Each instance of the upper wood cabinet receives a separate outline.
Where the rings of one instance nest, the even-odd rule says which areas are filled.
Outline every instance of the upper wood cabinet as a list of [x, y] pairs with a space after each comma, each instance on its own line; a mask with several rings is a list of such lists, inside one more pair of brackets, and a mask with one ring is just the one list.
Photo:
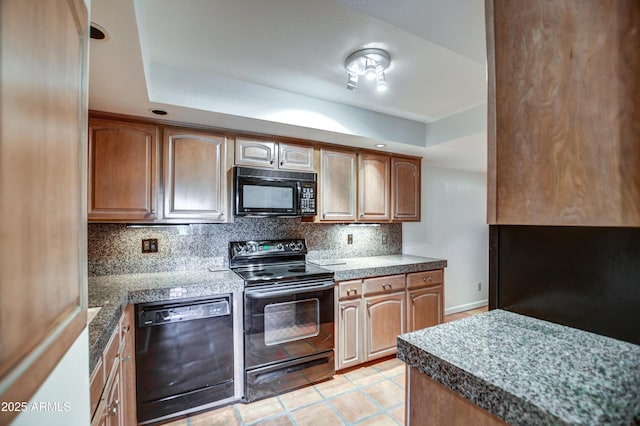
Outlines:
[[391, 159], [391, 179], [392, 219], [395, 221], [419, 221], [421, 217], [420, 214], [421, 192], [421, 163], [420, 159], [400, 158], [395, 157]]
[[278, 144], [279, 164], [278, 162], [279, 168], [284, 169], [306, 171], [312, 172], [315, 171], [314, 156], [314, 148], [310, 145], [301, 145], [279, 142]]
[[365, 221], [385, 221], [390, 219], [390, 156], [378, 155], [366, 153], [359, 153], [358, 158], [358, 220]]
[[269, 168], [277, 168], [278, 162], [278, 155], [276, 141], [257, 139], [252, 139], [241, 137], [235, 137], [235, 164], [240, 165], [253, 166]]
[[356, 221], [356, 173], [357, 157], [355, 152], [334, 150], [321, 148], [320, 154], [321, 167], [319, 188], [320, 198], [319, 221]]
[[89, 152], [88, 215], [90, 221], [152, 221], [157, 218], [158, 158], [158, 126], [92, 118], [89, 123]]
[[188, 129], [172, 128], [165, 128], [163, 140], [164, 212], [165, 221], [175, 220], [192, 220], [214, 222], [223, 222], [227, 220], [228, 214], [225, 210], [226, 196], [226, 179], [225, 154], [226, 136], [219, 134], [192, 131]]
[[[19, 0], [3, 0], [0, 5], [0, 61], [2, 68], [0, 75], [0, 358], [0, 424], [10, 424], [19, 411], [20, 403], [28, 403], [85, 328], [87, 295], [86, 221], [87, 107], [89, 18], [85, 2], [80, 0], [34, 2]], [[85, 406], [73, 406], [74, 413], [86, 410]], [[57, 395], [59, 403], [66, 401], [64, 395]], [[86, 371], [86, 365], [78, 365], [78, 371]], [[49, 403], [56, 403], [42, 394], [42, 398]], [[53, 388], [62, 388], [58, 382]]]
[[565, 226], [640, 226], [640, 85], [637, 80], [640, 73], [640, 33], [638, 26], [640, 3], [636, 0], [622, 0], [610, 2], [572, 0], [560, 2], [533, 0], [524, 2], [509, 0], [486, 0], [486, 11], [489, 95], [488, 154], [488, 224], [560, 225]]
[[312, 172], [315, 170], [314, 163], [314, 150], [312, 145], [294, 144], [261, 139], [255, 139], [243, 137], [236, 137], [235, 142], [235, 164], [240, 165], [251, 166], [275, 169], [308, 171]]

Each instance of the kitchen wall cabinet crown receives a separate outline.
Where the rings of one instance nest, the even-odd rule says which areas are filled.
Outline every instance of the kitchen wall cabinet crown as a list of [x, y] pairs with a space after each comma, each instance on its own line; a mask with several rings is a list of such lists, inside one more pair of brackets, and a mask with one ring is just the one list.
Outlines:
[[640, 85], [637, 77], [640, 73], [640, 32], [637, 27], [640, 17], [640, 2], [633, 0], [590, 2], [575, 0], [556, 2], [537, 0], [522, 2], [510, 0], [486, 0], [486, 15], [489, 95], [488, 154], [488, 224], [513, 225], [606, 226], [640, 226]]
[[193, 131], [188, 129], [174, 128], [165, 128], [163, 132], [164, 136], [163, 145], [163, 167], [164, 183], [163, 187], [164, 201], [164, 219], [184, 219], [207, 220], [212, 222], [223, 221], [229, 212], [225, 212], [226, 196], [226, 186], [225, 153], [226, 139], [225, 135]]
[[107, 220], [151, 221], [157, 218], [157, 193], [159, 186], [159, 130], [157, 126], [111, 120], [91, 118], [89, 122], [89, 147], [88, 214], [89, 220]]

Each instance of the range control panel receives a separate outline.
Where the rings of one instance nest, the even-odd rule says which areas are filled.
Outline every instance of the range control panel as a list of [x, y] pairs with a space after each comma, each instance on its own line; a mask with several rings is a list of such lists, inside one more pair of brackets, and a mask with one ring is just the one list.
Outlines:
[[254, 241], [232, 242], [229, 243], [230, 257], [231, 259], [239, 257], [247, 257], [266, 256], [282, 254], [306, 254], [307, 250], [305, 239], [292, 239], [290, 240], [276, 240]]

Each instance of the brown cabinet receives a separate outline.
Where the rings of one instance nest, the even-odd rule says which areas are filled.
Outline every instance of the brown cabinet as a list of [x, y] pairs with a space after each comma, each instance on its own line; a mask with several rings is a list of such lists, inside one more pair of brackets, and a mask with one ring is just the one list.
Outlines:
[[279, 142], [278, 145], [278, 155], [279, 159], [278, 166], [281, 169], [306, 171], [311, 172], [315, 172], [314, 151], [313, 145], [302, 145]]
[[239, 137], [235, 137], [235, 164], [240, 165], [276, 169], [307, 171], [311, 172], [315, 171], [314, 162], [314, 150], [313, 145], [278, 142], [271, 140], [257, 138]]
[[320, 154], [321, 167], [319, 181], [319, 194], [320, 198], [319, 221], [356, 221], [356, 175], [357, 157], [355, 152], [320, 148]]
[[393, 157], [391, 161], [391, 203], [392, 217], [393, 221], [420, 221], [421, 185], [421, 163], [420, 159], [400, 158]]
[[[85, 2], [79, 0], [34, 2], [18, 0], [3, 0], [0, 4], [0, 64], [0, 210], [0, 384], [0, 424], [10, 424], [19, 411], [7, 408], [4, 403], [28, 402], [74, 343], [86, 325], [86, 179], [88, 16]], [[72, 407], [81, 411], [85, 407]]]
[[152, 221], [158, 218], [157, 211], [158, 167], [158, 126], [92, 118], [89, 123], [88, 206], [88, 216], [90, 221]]
[[370, 360], [396, 353], [397, 336], [405, 332], [406, 305], [405, 304], [405, 291], [381, 295], [365, 297], [364, 301], [366, 310], [365, 315], [364, 327], [365, 333], [365, 355], [367, 360]]
[[640, 2], [633, 0], [606, 2], [571, 0], [560, 2], [537, 0], [522, 2], [510, 0], [487, 0], [486, 9], [489, 96], [488, 153], [488, 224], [503, 224], [582, 226], [640, 226], [640, 85], [637, 77], [640, 73], [640, 32], [637, 28], [640, 14]]
[[225, 153], [226, 137], [222, 134], [199, 132], [188, 129], [172, 128], [164, 128], [163, 137], [164, 213], [165, 221], [178, 220], [217, 222], [223, 222], [227, 220], [228, 214], [225, 210], [226, 196], [226, 180]]
[[407, 332], [421, 329], [440, 324], [444, 322], [444, 270], [436, 270], [407, 274]]
[[336, 316], [335, 326], [336, 342], [336, 370], [351, 367], [367, 361], [386, 356], [396, 352], [397, 336], [403, 333], [442, 323], [444, 316], [444, 269], [435, 270], [345, 281], [337, 283], [335, 294]]
[[90, 378], [90, 395], [92, 419], [92, 425], [103, 425], [108, 426], [137, 424], [136, 411], [135, 378], [135, 359], [134, 312], [133, 306], [128, 304]]
[[390, 156], [378, 155], [366, 153], [359, 153], [358, 158], [358, 220], [363, 221], [385, 221], [390, 219]]

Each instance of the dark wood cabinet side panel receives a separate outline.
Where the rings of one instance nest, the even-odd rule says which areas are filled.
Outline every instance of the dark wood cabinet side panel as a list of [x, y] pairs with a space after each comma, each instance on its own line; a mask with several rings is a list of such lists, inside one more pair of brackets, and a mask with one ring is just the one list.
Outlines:
[[[0, 48], [2, 69], [0, 76], [0, 289], [0, 401], [28, 401], [58, 363], [86, 325], [86, 151], [88, 14], [83, 0], [52, 0], [46, 2], [7, 0], [0, 3]], [[0, 424], [8, 424], [17, 413], [1, 410]]]
[[[490, 93], [490, 117], [495, 114], [495, 143], [490, 141], [490, 162], [495, 154], [495, 190], [489, 174], [489, 201], [496, 200], [496, 224], [515, 224], [613, 226], [640, 226], [640, 111], [639, 75], [640, 69], [640, 33], [637, 29], [640, 2], [629, 0], [595, 2], [575, 0], [556, 2], [533, 0], [525, 3], [507, 0], [495, 0], [487, 6], [489, 34], [495, 46], [489, 48], [490, 88], [495, 90], [495, 96]], [[492, 123], [488, 135], [492, 137]]]

